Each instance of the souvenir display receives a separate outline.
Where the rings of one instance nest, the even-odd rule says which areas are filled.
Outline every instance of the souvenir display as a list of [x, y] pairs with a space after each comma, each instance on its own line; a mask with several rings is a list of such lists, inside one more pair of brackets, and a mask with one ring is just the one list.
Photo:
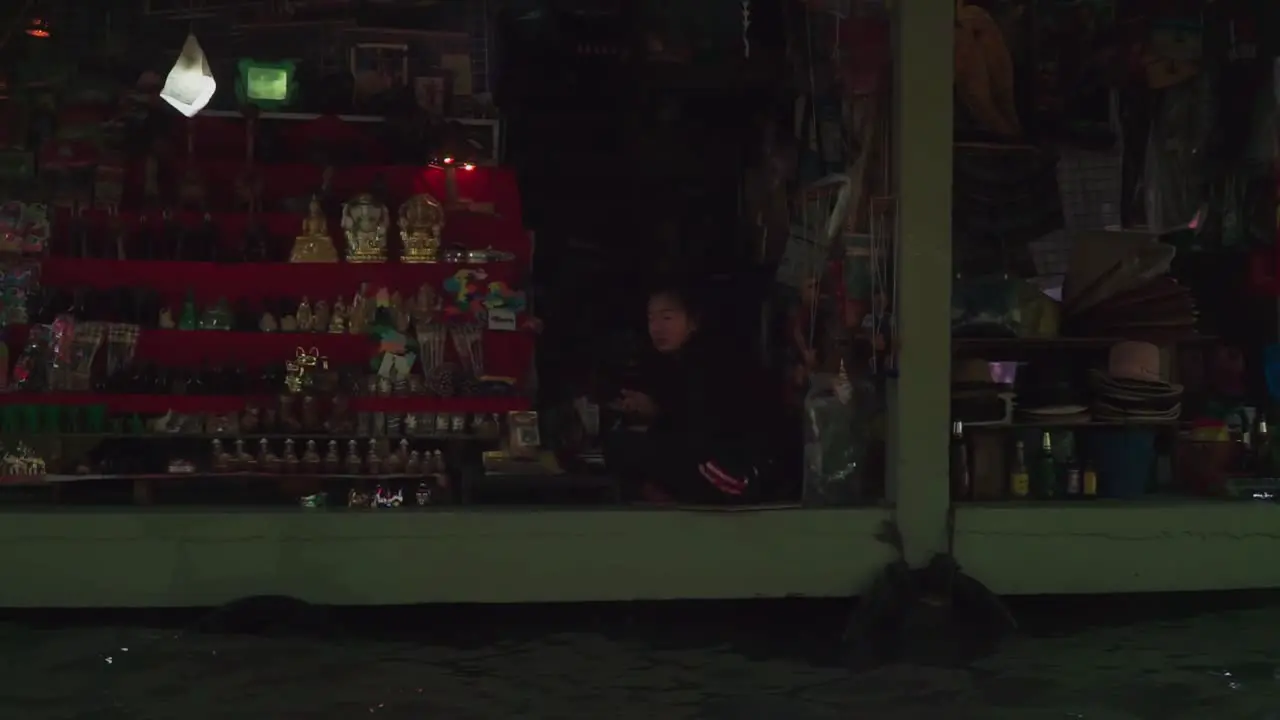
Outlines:
[[[44, 462], [11, 439], [29, 434], [80, 436], [47, 455], [50, 473], [133, 480], [102, 485], [105, 494], [132, 487], [135, 502], [165, 502], [216, 486], [233, 503], [277, 493], [311, 509], [333, 502], [387, 510], [450, 502], [450, 477], [463, 477], [484, 449], [502, 442], [505, 412], [529, 406], [522, 392], [531, 344], [507, 336], [486, 347], [486, 316], [523, 307], [518, 266], [484, 267], [526, 255], [527, 236], [514, 224], [450, 230], [462, 244], [455, 268], [432, 270], [426, 264], [443, 262], [445, 211], [433, 179], [420, 168], [387, 167], [358, 182], [320, 163], [302, 179], [286, 133], [257, 132], [251, 110], [243, 137], [248, 150], [243, 170], [214, 153], [240, 144], [238, 138], [205, 138], [239, 126], [232, 118], [201, 124], [198, 145], [190, 122], [176, 127], [187, 139], [155, 137], [143, 156], [118, 160], [138, 173], [101, 176], [96, 191], [50, 218], [43, 205], [16, 202], [0, 206], [0, 243], [7, 252], [0, 271], [0, 431], [6, 440], [5, 472], [46, 472]], [[163, 494], [143, 491], [154, 475], [208, 475], [211, 482], [168, 483]], [[366, 188], [339, 207], [325, 204], [344, 188]], [[507, 378], [483, 378], [487, 350]], [[344, 156], [339, 163], [355, 178], [366, 166]], [[498, 197], [511, 197], [515, 182], [504, 177]], [[341, 217], [341, 245], [328, 224]], [[503, 250], [479, 249], [491, 242]]]
[[[290, 262], [298, 263], [317, 262], [337, 262], [339, 257], [328, 230], [327, 220], [324, 215], [317, 197], [313, 196], [309, 202], [307, 218], [303, 221], [302, 232], [295, 240], [290, 256]], [[344, 217], [344, 229], [346, 221]]]
[[346, 261], [353, 263], [378, 263], [387, 261], [387, 234], [389, 222], [389, 214], [387, 208], [367, 192], [356, 196], [343, 205], [342, 227], [346, 238]]
[[434, 263], [439, 261], [439, 255], [442, 231], [445, 220], [444, 208], [435, 198], [427, 194], [420, 194], [409, 199], [399, 209], [399, 229], [401, 240], [401, 261], [408, 263]]

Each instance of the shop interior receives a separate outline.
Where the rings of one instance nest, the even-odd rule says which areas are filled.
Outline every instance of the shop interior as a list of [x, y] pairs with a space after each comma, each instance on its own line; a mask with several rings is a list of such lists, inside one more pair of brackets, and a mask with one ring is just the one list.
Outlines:
[[[889, 17], [882, 2], [809, 0], [617, 6], [525, 1], [494, 8], [483, 2], [238, 4], [178, 9], [153, 3], [118, 3], [92, 10], [39, 1], [7, 18], [0, 123], [0, 445], [0, 502], [12, 506], [142, 505], [295, 506], [309, 511], [477, 506], [819, 507], [877, 505], [886, 497], [888, 388], [896, 381], [895, 283], [900, 264], [892, 156], [893, 58]], [[1268, 426], [1280, 388], [1276, 182], [1279, 20], [1258, 4], [1079, 0], [959, 0], [956, 33], [950, 472], [953, 502], [998, 503], [1192, 496], [1247, 500], [1273, 498], [1280, 453]], [[673, 424], [653, 378], [696, 355], [680, 343], [666, 354], [667, 322], [684, 323], [703, 352]], [[709, 444], [665, 453], [657, 428], [699, 428]], [[674, 489], [653, 475], [657, 466], [683, 477]], [[681, 457], [688, 465], [651, 463], [653, 455]]]

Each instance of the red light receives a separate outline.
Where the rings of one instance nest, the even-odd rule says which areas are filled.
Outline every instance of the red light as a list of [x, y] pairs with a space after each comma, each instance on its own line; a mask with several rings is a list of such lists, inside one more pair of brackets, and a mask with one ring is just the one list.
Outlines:
[[475, 170], [476, 166], [473, 164], [467, 163], [462, 166], [464, 171], [471, 171]]
[[442, 160], [444, 164], [453, 164], [454, 162], [454, 158], [450, 157], [446, 157]]
[[39, 38], [47, 38], [51, 36], [47, 22], [40, 18], [33, 18], [30, 23], [29, 27], [24, 32], [29, 36]]

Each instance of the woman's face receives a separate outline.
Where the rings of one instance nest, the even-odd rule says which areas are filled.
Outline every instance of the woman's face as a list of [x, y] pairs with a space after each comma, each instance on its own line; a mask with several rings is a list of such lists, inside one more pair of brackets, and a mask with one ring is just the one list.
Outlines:
[[651, 297], [648, 307], [648, 331], [654, 346], [659, 352], [668, 353], [680, 350], [696, 330], [696, 324], [689, 315], [681, 301], [667, 294], [659, 294]]

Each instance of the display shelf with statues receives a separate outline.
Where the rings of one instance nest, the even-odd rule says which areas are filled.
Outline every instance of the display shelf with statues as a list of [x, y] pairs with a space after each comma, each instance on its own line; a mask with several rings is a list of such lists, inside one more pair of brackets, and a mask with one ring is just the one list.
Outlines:
[[[117, 479], [157, 472], [176, 479], [244, 473], [295, 478], [351, 476], [399, 483], [415, 453], [443, 452], [451, 466], [478, 459], [456, 441], [496, 447], [507, 413], [529, 410], [534, 346], [529, 305], [522, 287], [532, 253], [513, 173], [501, 168], [479, 168], [459, 178], [438, 168], [402, 166], [317, 166], [254, 164], [255, 200], [246, 207], [235, 191], [244, 164], [215, 160], [178, 166], [199, 173], [205, 192], [167, 195], [166, 168], [142, 162], [125, 178], [121, 207], [56, 212], [47, 254], [39, 262], [39, 290], [31, 294], [26, 323], [7, 328], [4, 337], [15, 371], [0, 390], [0, 421], [6, 437], [33, 437], [31, 446], [51, 461], [49, 473]], [[310, 445], [387, 438], [341, 455], [342, 474], [318, 460]], [[352, 498], [415, 498], [421, 489], [408, 485], [361, 490], [355, 484]], [[238, 441], [271, 444], [251, 467], [234, 447]], [[145, 473], [127, 461], [132, 454], [149, 457]]]

